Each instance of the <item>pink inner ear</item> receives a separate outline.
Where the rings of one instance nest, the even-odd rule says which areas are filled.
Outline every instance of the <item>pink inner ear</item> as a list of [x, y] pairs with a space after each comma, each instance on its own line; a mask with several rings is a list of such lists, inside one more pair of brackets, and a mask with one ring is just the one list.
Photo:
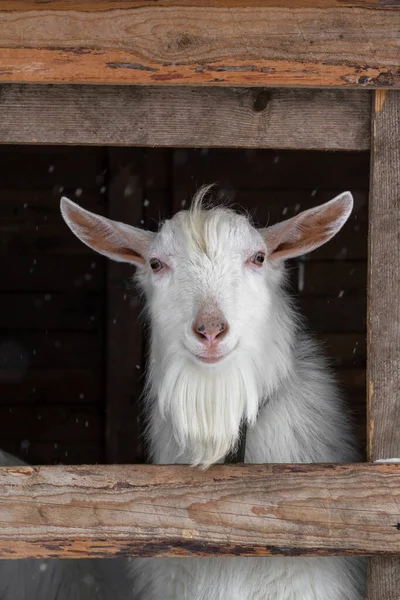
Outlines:
[[87, 245], [96, 251], [114, 260], [138, 264], [144, 264], [145, 260], [143, 256], [155, 235], [151, 232], [141, 230], [125, 224], [91, 213], [64, 197], [61, 204], [61, 211], [66, 222], [76, 236]]
[[335, 199], [320, 206], [306, 211], [288, 220], [266, 229], [262, 233], [269, 251], [269, 260], [289, 259], [314, 250], [328, 241], [341, 229], [351, 212], [353, 202], [351, 194], [345, 193]]

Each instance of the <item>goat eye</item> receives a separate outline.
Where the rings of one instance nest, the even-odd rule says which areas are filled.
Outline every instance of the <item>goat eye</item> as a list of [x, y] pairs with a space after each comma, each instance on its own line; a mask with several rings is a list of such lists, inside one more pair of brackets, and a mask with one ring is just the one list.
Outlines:
[[159, 272], [163, 267], [164, 266], [162, 262], [159, 260], [155, 258], [151, 258], [153, 259], [150, 259], [150, 265], [153, 272]]
[[258, 252], [252, 256], [251, 261], [254, 264], [258, 266], [260, 266], [264, 263], [265, 259], [265, 253], [263, 252]]

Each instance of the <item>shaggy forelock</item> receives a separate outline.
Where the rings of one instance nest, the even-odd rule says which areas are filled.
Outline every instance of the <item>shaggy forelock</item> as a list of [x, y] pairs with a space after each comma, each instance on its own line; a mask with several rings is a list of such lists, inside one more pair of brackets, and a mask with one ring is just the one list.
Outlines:
[[210, 192], [214, 186], [211, 184], [200, 188], [194, 196], [190, 208], [177, 214], [173, 219], [179, 222], [180, 229], [189, 247], [192, 247], [195, 251], [208, 254], [210, 250], [221, 237], [232, 238], [247, 224], [248, 219], [231, 208], [219, 198], [217, 199], [210, 196]]

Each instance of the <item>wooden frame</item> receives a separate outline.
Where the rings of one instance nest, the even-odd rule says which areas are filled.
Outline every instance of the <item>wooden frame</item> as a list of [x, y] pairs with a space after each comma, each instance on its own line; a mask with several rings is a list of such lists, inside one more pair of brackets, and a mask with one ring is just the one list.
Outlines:
[[[395, 42], [400, 23], [398, 0], [224, 0], [220, 2], [125, 0], [56, 0], [50, 4], [35, 0], [0, 0], [0, 130], [0, 143], [26, 143], [189, 146], [233, 146], [303, 149], [371, 149], [372, 162], [371, 177], [369, 303], [369, 461], [399, 456], [400, 329], [396, 326], [400, 295], [398, 201], [400, 182], [400, 91], [387, 91], [400, 88], [400, 56]], [[26, 556], [77, 557], [133, 554], [158, 555], [326, 555], [331, 554], [382, 555], [369, 560], [369, 600], [395, 600], [399, 589], [400, 522], [398, 509], [400, 474], [398, 465], [360, 465], [300, 465], [215, 467], [204, 473], [184, 467], [24, 467], [0, 469], [2, 514], [8, 515], [0, 524], [0, 556], [11, 558]], [[132, 84], [157, 87], [74, 87], [9, 85], [11, 84]], [[358, 88], [356, 92], [325, 90], [266, 90], [270, 87]], [[373, 88], [372, 133], [370, 94], [361, 88]], [[212, 121], [209, 107], [216, 111]], [[211, 86], [204, 88], [170, 86]], [[235, 136], [230, 128], [235, 120]]]
[[43, 557], [64, 557], [140, 555], [145, 556], [207, 556], [211, 555], [256, 556], [392, 555], [400, 552], [400, 529], [398, 507], [400, 499], [400, 465], [316, 465], [254, 465], [216, 466], [206, 472], [183, 466], [144, 466], [22, 467], [5, 469], [0, 473], [1, 489], [1, 514], [7, 515], [0, 527], [0, 558]]
[[[371, 92], [364, 90], [286, 90], [259, 88], [150, 87], [69, 85], [0, 85], [0, 139], [2, 143], [71, 144], [122, 146], [199, 147], [229, 147], [332, 150], [368, 150], [370, 146]], [[232, 120], [235, 124], [235, 136], [231, 133]]]
[[161, 0], [156, 3], [150, 0], [55, 0], [50, 3], [39, 0], [0, 0], [0, 66], [0, 81], [26, 83], [82, 83], [160, 85], [222, 85], [314, 87], [397, 87], [400, 82], [400, 59], [395, 39], [400, 28], [400, 15], [396, 8], [396, 0], [226, 0]]

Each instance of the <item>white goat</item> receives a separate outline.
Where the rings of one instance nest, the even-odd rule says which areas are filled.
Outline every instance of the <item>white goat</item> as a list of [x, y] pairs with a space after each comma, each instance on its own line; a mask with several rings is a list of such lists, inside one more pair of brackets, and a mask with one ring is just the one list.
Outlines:
[[[326, 204], [306, 211], [286, 221], [262, 230], [256, 230], [248, 219], [224, 208], [205, 209], [201, 202], [207, 189], [196, 194], [191, 210], [180, 212], [163, 224], [158, 233], [145, 231], [92, 214], [64, 198], [61, 207], [64, 218], [72, 230], [85, 244], [112, 259], [137, 265], [137, 279], [146, 296], [151, 327], [151, 353], [147, 399], [150, 421], [148, 436], [154, 463], [188, 463], [205, 467], [220, 461], [237, 445], [241, 421], [248, 423], [246, 463], [345, 462], [355, 458], [349, 427], [338, 392], [319, 349], [303, 329], [284, 289], [284, 261], [315, 249], [333, 237], [341, 228], [351, 213], [353, 202], [351, 194], [346, 192]], [[136, 559], [132, 561], [135, 584], [135, 600], [358, 600], [365, 596], [363, 560], [343, 558], [202, 558], [198, 559]]]
[[[132, 584], [129, 578], [127, 561], [123, 559], [85, 559], [54, 559], [46, 560], [22, 559], [20, 560], [0, 560], [0, 600], [126, 600], [131, 597]], [[8, 453], [0, 451], [0, 466], [16, 466], [26, 464]]]

